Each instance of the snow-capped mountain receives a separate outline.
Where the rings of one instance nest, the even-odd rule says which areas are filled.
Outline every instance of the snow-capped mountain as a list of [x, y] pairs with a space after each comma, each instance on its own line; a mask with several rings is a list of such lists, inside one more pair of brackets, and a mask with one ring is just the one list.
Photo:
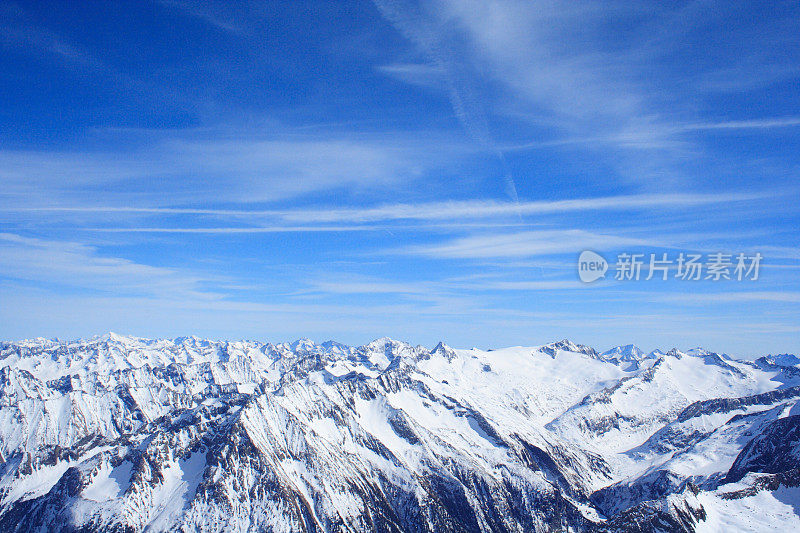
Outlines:
[[566, 340], [535, 347], [515, 347], [489, 351], [454, 349], [442, 343], [431, 349], [385, 338], [357, 347], [300, 340], [292, 343], [220, 342], [191, 337], [168, 340], [149, 340], [110, 334], [83, 341], [64, 342], [42, 339], [0, 344], [0, 531], [781, 531], [800, 526], [800, 372], [786, 355], [744, 363], [703, 349], [645, 353], [629, 344], [602, 353]]
[[780, 354], [776, 355], [769, 355], [764, 358], [765, 361], [769, 363], [774, 365], [785, 366], [789, 366], [800, 367], [800, 358], [794, 355], [790, 354]]
[[623, 366], [627, 370], [635, 370], [640, 368], [642, 361], [646, 359], [656, 359], [661, 352], [655, 351], [650, 354], [646, 354], [639, 348], [633, 344], [629, 344], [624, 346], [617, 346], [599, 354], [599, 358], [608, 362]]
[[600, 354], [602, 359], [613, 361], [613, 360], [629, 362], [634, 361], [640, 361], [646, 357], [646, 354], [638, 347], [632, 344], [630, 344], [623, 346], [617, 346], [606, 351]]

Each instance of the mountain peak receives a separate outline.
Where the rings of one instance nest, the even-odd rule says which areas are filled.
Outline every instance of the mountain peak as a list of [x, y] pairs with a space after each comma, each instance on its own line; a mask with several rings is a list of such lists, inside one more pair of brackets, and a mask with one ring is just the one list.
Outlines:
[[317, 345], [311, 340], [307, 338], [301, 338], [296, 340], [289, 345], [292, 351], [296, 353], [312, 351]]
[[[775, 389], [774, 368], [723, 362], [717, 354], [644, 364], [603, 362], [593, 349], [566, 339], [538, 347], [512, 347], [496, 352], [455, 350], [441, 341], [432, 350], [384, 337], [358, 347], [302, 339], [289, 343], [232, 342], [197, 339], [149, 340], [108, 333], [104, 339], [57, 344], [3, 343], [0, 373], [0, 394], [5, 421], [0, 427], [0, 452], [7, 474], [0, 479], [0, 531], [10, 530], [15, 520], [45, 520], [38, 529], [51, 530], [63, 519], [85, 518], [85, 531], [113, 530], [119, 516], [131, 517], [130, 529], [201, 529], [237, 509], [227, 497], [206, 499], [203, 487], [211, 485], [244, 487], [229, 497], [245, 496], [243, 515], [223, 524], [225, 530], [249, 523], [253, 512], [277, 518], [263, 529], [297, 530], [317, 519], [301, 505], [273, 506], [283, 498], [321, 502], [315, 509], [327, 524], [335, 522], [342, 497], [358, 503], [360, 532], [379, 528], [374, 521], [387, 508], [411, 511], [390, 516], [383, 529], [451, 531], [441, 527], [413, 527], [415, 519], [431, 511], [436, 525], [506, 507], [507, 497], [533, 502], [514, 515], [509, 529], [525, 531], [554, 518], [548, 512], [573, 505], [560, 494], [581, 494], [598, 485], [606, 496], [585, 502], [586, 516], [577, 508], [558, 518], [574, 529], [587, 529], [587, 518], [640, 515], [619, 513], [642, 501], [671, 502], [688, 478], [682, 463], [673, 463], [673, 450], [684, 447], [689, 461], [709, 451], [704, 440], [694, 449], [690, 441], [713, 424], [722, 428], [712, 450], [725, 460], [706, 479], [721, 480], [745, 443], [741, 435], [758, 435], [763, 424], [782, 414], [800, 395], [800, 377], [785, 371], [786, 388]], [[769, 436], [748, 447], [758, 452], [797, 434], [797, 425], [774, 427]], [[456, 465], [475, 480], [453, 495], [449, 465]], [[174, 513], [153, 518], [151, 511], [167, 505], [199, 511], [195, 514]], [[641, 357], [641, 350], [629, 343], [603, 353]], [[757, 471], [765, 463], [739, 460], [741, 472]], [[745, 406], [755, 414], [740, 420], [727, 414]], [[534, 465], [548, 471], [545, 481], [529, 476]], [[510, 466], [494, 472], [482, 466], [499, 462]], [[55, 465], [55, 474], [43, 479], [41, 468]], [[457, 530], [480, 529], [480, 522], [472, 521]], [[412, 462], [385, 460], [396, 452]], [[786, 465], [771, 462], [768, 467], [779, 472]], [[794, 467], [797, 458], [788, 456], [786, 468]], [[627, 453], [634, 446], [648, 457]], [[141, 476], [141, 465], [150, 470], [149, 478]], [[53, 453], [54, 444], [71, 453]], [[374, 478], [374, 488], [360, 481]], [[655, 465], [663, 474], [646, 472]], [[143, 503], [131, 509], [130, 499]], [[448, 504], [431, 507], [431, 500]]]
[[702, 347], [697, 346], [688, 350], [685, 352], [687, 355], [694, 356], [704, 356], [712, 354], [713, 352]]
[[442, 341], [440, 341], [430, 352], [431, 355], [440, 355], [445, 357], [451, 360], [456, 356], [456, 352]]
[[388, 345], [392, 346], [400, 344], [404, 344], [401, 342], [385, 336], [380, 338], [375, 339], [365, 345], [367, 347], [383, 347]]
[[124, 335], [109, 331], [108, 333], [96, 337], [97, 340], [103, 342], [114, 342], [124, 344], [128, 344], [136, 342], [141, 340], [135, 337]]
[[563, 351], [567, 352], [580, 353], [597, 358], [598, 356], [597, 352], [591, 347], [585, 345], [577, 344], [567, 339], [562, 339], [561, 341], [549, 343], [538, 348], [538, 351], [545, 353], [555, 358], [558, 351]]
[[800, 365], [800, 358], [795, 355], [786, 353], [787, 354], [770, 354], [765, 357], [765, 360], [770, 363], [779, 366], [795, 366]]
[[637, 362], [646, 358], [645, 353], [640, 348], [633, 344], [628, 344], [626, 345], [616, 346], [600, 354], [601, 358], [605, 360], [615, 360], [629, 362]]

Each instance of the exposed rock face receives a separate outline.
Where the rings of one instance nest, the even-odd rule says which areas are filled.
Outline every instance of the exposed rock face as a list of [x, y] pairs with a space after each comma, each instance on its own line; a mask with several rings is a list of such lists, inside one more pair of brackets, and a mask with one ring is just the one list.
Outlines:
[[776, 474], [794, 469], [800, 466], [800, 415], [791, 415], [771, 422], [763, 428], [761, 433], [748, 442], [736, 459], [726, 477], [726, 481], [731, 482], [740, 481], [748, 472], [756, 472]]
[[42, 340], [0, 344], [0, 531], [481, 531], [696, 531], [715, 518], [716, 506], [797, 488], [799, 418], [793, 410], [800, 394], [800, 381], [773, 363], [742, 363], [705, 351], [649, 355], [627, 345], [608, 357], [567, 340], [535, 348], [513, 348], [491, 351], [453, 349], [440, 342], [433, 350], [385, 338], [359, 347], [302, 340], [291, 343], [217, 342], [191, 337], [172, 340], [149, 340], [112, 335], [69, 343]]

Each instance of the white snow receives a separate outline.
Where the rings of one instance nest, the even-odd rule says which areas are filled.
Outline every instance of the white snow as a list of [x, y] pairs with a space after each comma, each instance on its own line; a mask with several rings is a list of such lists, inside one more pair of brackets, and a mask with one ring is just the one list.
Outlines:
[[716, 491], [699, 493], [698, 498], [707, 513], [706, 520], [698, 524], [697, 533], [743, 532], [762, 532], [767, 533], [796, 531], [800, 525], [800, 487], [780, 487], [774, 491], [762, 490], [752, 496], [736, 499], [725, 499], [721, 497], [722, 490], [730, 490], [730, 485], [725, 485]]
[[[343, 523], [358, 519], [365, 506], [355, 488], [379, 477], [397, 489], [424, 499], [423, 476], [456, 468], [470, 472], [491, 487], [513, 482], [547, 493], [560, 481], [552, 472], [538, 471], [520, 463], [521, 440], [550, 454], [568, 483], [587, 492], [665, 469], [680, 478], [710, 483], [697, 497], [709, 514], [700, 531], [781, 530], [799, 526], [797, 490], [784, 488], [734, 500], [720, 497], [732, 487], [709, 488], [726, 473], [740, 451], [764, 421], [800, 413], [797, 398], [706, 413], [678, 422], [678, 415], [693, 402], [748, 396], [800, 384], [784, 369], [765, 370], [700, 349], [645, 353], [631, 344], [600, 353], [568, 342], [532, 347], [512, 347], [492, 351], [452, 349], [442, 344], [434, 350], [384, 338], [359, 347], [303, 340], [275, 345], [249, 341], [215, 342], [192, 337], [156, 341], [111, 334], [84, 341], [60, 342], [41, 339], [3, 346], [0, 369], [7, 378], [0, 386], [0, 453], [10, 466], [0, 482], [4, 505], [46, 495], [70, 467], [77, 467], [86, 485], [72, 506], [76, 526], [101, 518], [106, 525], [117, 519], [149, 531], [173, 530], [177, 524], [224, 524], [234, 531], [255, 523], [287, 531], [298, 524], [280, 520], [286, 511], [274, 500], [250, 500], [249, 490], [268, 479], [305, 499], [318, 523], [339, 518]], [[231, 446], [232, 471], [207, 467], [205, 443], [240, 438], [256, 447], [252, 465]], [[196, 489], [207, 471], [231, 505], [226, 510], [195, 498]], [[44, 460], [56, 445], [65, 451], [82, 446], [83, 456], [49, 465]], [[133, 465], [128, 446], [147, 458], [138, 482], [131, 485]], [[599, 520], [597, 508], [572, 502], [586, 518]], [[14, 465], [31, 459], [32, 473]], [[247, 514], [252, 507], [262, 518]]]

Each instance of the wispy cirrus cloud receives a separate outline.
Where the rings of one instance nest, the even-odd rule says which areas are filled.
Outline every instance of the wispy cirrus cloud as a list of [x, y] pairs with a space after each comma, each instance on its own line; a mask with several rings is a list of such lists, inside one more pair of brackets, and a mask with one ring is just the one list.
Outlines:
[[220, 298], [219, 294], [203, 290], [202, 285], [207, 279], [171, 268], [158, 267], [139, 263], [128, 259], [100, 254], [95, 247], [83, 243], [32, 238], [8, 233], [0, 233], [0, 277], [36, 282], [51, 285], [79, 288], [95, 292], [111, 292], [117, 294], [157, 296], [206, 300]]
[[[97, 10], [0, 8], [0, 57], [10, 81], [0, 162], [0, 324], [7, 335], [76, 332], [137, 328], [145, 336], [175, 333], [336, 337], [373, 334], [501, 345], [582, 336], [607, 344], [625, 342], [718, 343], [737, 349], [796, 345], [797, 195], [797, 108], [791, 83], [798, 75], [797, 7], [788, 2], [695, 2], [651, 5], [577, 0], [376, 0], [377, 10], [368, 5], [167, 0], [120, 9], [111, 4]], [[712, 285], [581, 283], [575, 277], [576, 254], [586, 247], [607, 255], [629, 248], [764, 253], [764, 274], [750, 294], [711, 296]], [[697, 305], [671, 290], [699, 292]]]
[[702, 73], [693, 85], [700, 90], [712, 93], [733, 93], [760, 90], [775, 84], [800, 77], [800, 66], [789, 64], [782, 64], [772, 59], [767, 59], [755, 55], [751, 55], [735, 65]]
[[[621, 54], [603, 50], [601, 35], [597, 31], [610, 10], [623, 21], [634, 22], [642, 17], [640, 10], [582, 2], [564, 2], [554, 1], [534, 4], [512, 1], [468, 2], [434, 0], [419, 2], [377, 2], [385, 16], [417, 45], [447, 71], [450, 81], [450, 95], [456, 114], [475, 137], [490, 137], [487, 113], [496, 109], [498, 93], [480, 89], [478, 73], [487, 74], [504, 88], [503, 98], [512, 98], [517, 112], [526, 109], [541, 123], [567, 132], [584, 131], [588, 125], [603, 138], [621, 135], [622, 131], [653, 122], [655, 117], [648, 96], [636, 79], [643, 59], [636, 59], [626, 50]], [[582, 42], [586, 46], [574, 48], [574, 42]]]
[[330, 294], [380, 294], [411, 295], [424, 298], [439, 298], [446, 294], [455, 295], [462, 295], [476, 292], [497, 291], [536, 291], [567, 290], [583, 288], [589, 288], [589, 285], [581, 283], [576, 279], [560, 280], [505, 280], [501, 279], [467, 280], [446, 279], [433, 281], [397, 282], [373, 278], [350, 278], [341, 279], [315, 280], [310, 283], [312, 290]]
[[505, 157], [491, 130], [487, 107], [476, 83], [476, 72], [473, 65], [461, 60], [462, 50], [458, 49], [457, 40], [458, 36], [452, 32], [449, 24], [434, 15], [440, 6], [432, 6], [424, 2], [416, 3], [404, 0], [374, 0], [380, 13], [420, 50], [433, 66], [424, 73], [418, 68], [409, 78], [409, 71], [385, 66], [379, 68], [388, 74], [410, 83], [421, 85], [440, 82], [448, 97], [454, 114], [466, 132], [474, 141], [497, 157], [502, 167], [505, 193], [516, 202], [519, 198], [516, 184]]
[[393, 63], [377, 67], [377, 71], [409, 84], [440, 89], [445, 88], [445, 72], [442, 68], [431, 64], [421, 63]]
[[664, 207], [686, 207], [755, 200], [760, 194], [746, 193], [730, 193], [719, 195], [714, 195], [702, 194], [652, 194], [542, 201], [516, 202], [481, 201], [441, 202], [386, 205], [373, 208], [343, 209], [331, 209], [312, 211], [285, 212], [277, 214], [287, 220], [301, 220], [323, 222], [364, 222], [394, 220], [459, 220], [524, 215], [543, 215], [556, 213], [587, 212], [609, 210], [631, 210]]
[[[625, 3], [568, 2], [557, 0], [533, 3], [510, 0], [477, 1], [423, 0], [419, 2], [376, 2], [384, 15], [421, 50], [444, 66], [451, 81], [448, 89], [454, 110], [468, 130], [490, 132], [510, 117], [527, 122], [527, 141], [519, 137], [492, 144], [498, 152], [574, 147], [591, 153], [610, 164], [629, 184], [645, 187], [683, 186], [703, 178], [695, 174], [687, 163], [705, 161], [707, 146], [690, 134], [753, 129], [778, 129], [797, 125], [797, 117], [698, 120], [697, 88], [686, 81], [720, 70], [737, 73], [722, 78], [753, 81], [762, 74], [770, 79], [797, 75], [797, 66], [782, 52], [784, 40], [797, 41], [790, 30], [791, 10], [782, 7], [768, 32], [757, 18], [750, 24], [742, 24], [728, 33], [728, 17], [741, 17], [742, 6], [699, 2], [648, 9]], [[716, 61], [711, 65], [685, 42], [705, 39], [719, 28], [727, 28]], [[660, 68], [665, 57], [682, 58], [681, 68]], [[764, 72], [764, 63], [771, 64], [770, 72]], [[471, 101], [471, 106], [460, 105], [461, 100]]]
[[188, 234], [249, 234], [304, 233], [349, 232], [370, 231], [377, 229], [369, 226], [303, 226], [235, 227], [134, 227], [85, 227], [76, 229], [89, 232], [114, 233]]
[[[217, 29], [235, 34], [243, 35], [249, 32], [243, 28], [243, 24], [248, 20], [248, 14], [252, 15], [249, 2], [236, 4], [230, 3], [219, 3], [207, 1], [203, 2], [194, 2], [190, 0], [158, 0], [159, 3], [168, 8], [175, 9], [187, 15], [202, 21]], [[245, 11], [236, 13], [231, 11]]]
[[0, 44], [22, 50], [33, 50], [38, 53], [56, 57], [69, 63], [96, 70], [104, 71], [109, 70], [108, 65], [97, 56], [54, 32], [31, 22], [28, 13], [21, 7], [12, 3], [4, 3], [0, 8], [0, 15], [6, 23], [0, 22]]
[[197, 138], [185, 134], [176, 136], [174, 132], [146, 132], [150, 135], [136, 145], [114, 150], [66, 151], [0, 150], [0, 177], [4, 185], [0, 197], [24, 198], [31, 207], [56, 201], [69, 206], [85, 206], [87, 197], [120, 206], [149, 204], [155, 206], [205, 202], [209, 201], [247, 203], [275, 201], [328, 190], [372, 191], [404, 186], [452, 163], [454, 159], [467, 156], [470, 152], [445, 138], [431, 146], [422, 136], [397, 135], [346, 136], [320, 138], [309, 135], [286, 135], [263, 139], [242, 133], [233, 138], [220, 132], [220, 136]]
[[402, 251], [406, 253], [439, 258], [468, 259], [529, 257], [574, 253], [587, 249], [596, 249], [605, 250], [628, 246], [653, 245], [652, 241], [639, 238], [603, 234], [577, 229], [525, 231], [512, 233], [481, 235], [476, 235], [453, 239], [447, 242], [428, 245], [412, 246]]
[[785, 128], [789, 127], [800, 126], [800, 117], [788, 117], [768, 118], [752, 120], [741, 120], [687, 124], [679, 128], [684, 131], [703, 130], [737, 130]]
[[613, 146], [642, 149], [668, 149], [689, 150], [691, 145], [681, 134], [697, 132], [764, 130], [782, 129], [800, 126], [800, 117], [788, 117], [767, 118], [748, 120], [698, 122], [690, 123], [650, 123], [644, 122], [628, 128], [599, 135], [561, 137], [518, 144], [510, 144], [503, 147], [506, 152], [517, 152], [526, 150], [575, 145]]
[[[529, 201], [516, 203], [487, 200], [476, 200], [441, 202], [426, 202], [414, 204], [387, 204], [374, 207], [341, 208], [327, 207], [316, 209], [216, 209], [128, 206], [48, 206], [34, 207], [14, 205], [0, 206], [0, 212], [35, 213], [55, 212], [60, 213], [88, 213], [174, 215], [209, 215], [239, 219], [270, 219], [293, 223], [361, 223], [405, 220], [428, 221], [458, 221], [526, 215], [606, 211], [623, 211], [665, 208], [686, 209], [701, 206], [732, 204], [767, 199], [780, 193], [766, 192], [730, 192], [721, 194], [693, 193], [641, 194], [558, 200]], [[254, 231], [288, 231], [349, 229], [344, 227], [277, 226], [273, 228], [249, 228]], [[236, 231], [244, 231], [248, 228], [229, 228]], [[358, 225], [350, 229], [359, 229]]]
[[710, 303], [724, 302], [731, 303], [758, 302], [767, 302], [800, 303], [800, 292], [794, 291], [743, 290], [741, 291], [718, 292], [683, 294], [672, 294], [664, 295], [659, 298], [667, 301], [691, 303], [702, 305], [706, 305]]

